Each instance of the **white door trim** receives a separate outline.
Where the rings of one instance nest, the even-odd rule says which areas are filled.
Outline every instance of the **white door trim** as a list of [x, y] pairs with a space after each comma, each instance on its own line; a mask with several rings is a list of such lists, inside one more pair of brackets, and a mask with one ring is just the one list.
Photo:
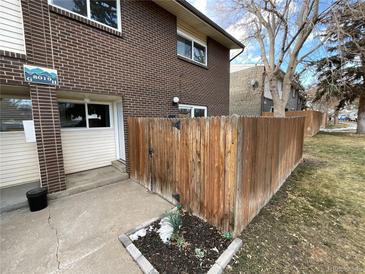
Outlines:
[[120, 159], [119, 139], [120, 133], [119, 134], [118, 119], [118, 109], [117, 111], [118, 102], [114, 102], [113, 104], [114, 124], [115, 133], [115, 137], [116, 153], [117, 159]]
[[126, 160], [125, 153], [125, 148], [124, 127], [123, 106], [122, 101], [117, 101], [113, 103], [113, 107], [114, 111], [113, 110], [114, 115], [115, 135], [116, 153], [118, 161], [119, 160]]

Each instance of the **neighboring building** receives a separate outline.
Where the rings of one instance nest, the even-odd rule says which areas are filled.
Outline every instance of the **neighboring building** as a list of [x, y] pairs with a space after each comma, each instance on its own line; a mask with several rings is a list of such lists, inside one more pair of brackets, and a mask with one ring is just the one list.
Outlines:
[[[270, 93], [268, 80], [265, 76], [265, 69], [263, 65], [231, 65], [230, 74], [230, 114], [234, 114], [250, 116], [260, 116], [262, 112], [273, 112], [273, 103], [271, 93]], [[290, 94], [286, 108], [287, 111], [293, 111], [302, 110], [304, 99], [301, 93], [303, 89], [299, 84], [293, 83], [291, 94]], [[281, 79], [278, 83], [279, 95], [282, 91], [282, 82]]]
[[262, 111], [263, 97], [264, 75], [264, 66], [242, 65], [231, 65], [230, 78], [230, 114], [235, 114], [247, 116], [260, 116]]
[[[128, 150], [127, 139], [127, 118], [133, 116], [168, 117], [182, 115], [192, 116], [229, 115], [229, 49], [243, 48], [242, 44], [186, 2], [182, 0], [127, 1], [115, 0], [102, 1], [80, 0], [5, 0], [0, 5], [0, 48], [1, 122], [0, 143], [1, 147], [0, 178], [0, 189], [39, 180], [51, 192], [65, 190], [65, 175], [77, 172], [109, 165], [115, 160], [127, 161]], [[172, 103], [174, 96], [179, 98], [179, 104]]]

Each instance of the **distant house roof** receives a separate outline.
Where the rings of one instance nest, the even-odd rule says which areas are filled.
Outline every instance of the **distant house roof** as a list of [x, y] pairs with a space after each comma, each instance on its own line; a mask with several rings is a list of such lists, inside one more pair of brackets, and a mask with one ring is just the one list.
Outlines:
[[152, 0], [157, 4], [168, 11], [187, 23], [199, 31], [203, 33], [212, 38], [226, 47], [230, 49], [243, 49], [245, 46], [239, 41], [210, 19], [185, 0]]
[[243, 70], [248, 69], [254, 67], [260, 67], [263, 65], [251, 64], [231, 64], [230, 67], [230, 73], [232, 73]]

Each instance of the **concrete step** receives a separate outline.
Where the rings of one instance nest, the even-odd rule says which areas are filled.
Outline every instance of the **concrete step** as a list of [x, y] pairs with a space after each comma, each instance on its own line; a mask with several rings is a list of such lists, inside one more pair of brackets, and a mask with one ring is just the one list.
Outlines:
[[40, 182], [33, 182], [31, 183], [23, 184], [1, 189], [0, 190], [0, 213], [1, 213], [18, 209], [24, 207], [28, 206], [28, 202], [26, 196], [26, 192], [36, 187], [40, 187]]
[[128, 179], [129, 177], [127, 173], [122, 173], [117, 169], [113, 166], [107, 166], [105, 167], [99, 168], [85, 171], [72, 174], [66, 176], [66, 189], [67, 190], [55, 193], [52, 193], [48, 195], [50, 199], [54, 199], [63, 197], [71, 195], [90, 190], [95, 188], [100, 187], [111, 184], [120, 182]]
[[125, 173], [126, 173], [126, 165], [122, 162], [118, 160], [114, 160], [116, 161], [112, 161], [112, 166], [119, 170], [120, 172]]

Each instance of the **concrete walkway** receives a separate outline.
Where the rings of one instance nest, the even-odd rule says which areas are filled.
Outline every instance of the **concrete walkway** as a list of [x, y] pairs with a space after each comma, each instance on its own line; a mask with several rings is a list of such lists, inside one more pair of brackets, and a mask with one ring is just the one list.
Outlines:
[[156, 195], [147, 192], [142, 186], [128, 180], [123, 182], [110, 185], [67, 197], [51, 201], [49, 207], [41, 211], [32, 213], [27, 209], [20, 210], [4, 213], [0, 216], [0, 273], [133, 273], [140, 273], [139, 269], [124, 249], [118, 239], [120, 234], [154, 217], [158, 216], [173, 206]]

